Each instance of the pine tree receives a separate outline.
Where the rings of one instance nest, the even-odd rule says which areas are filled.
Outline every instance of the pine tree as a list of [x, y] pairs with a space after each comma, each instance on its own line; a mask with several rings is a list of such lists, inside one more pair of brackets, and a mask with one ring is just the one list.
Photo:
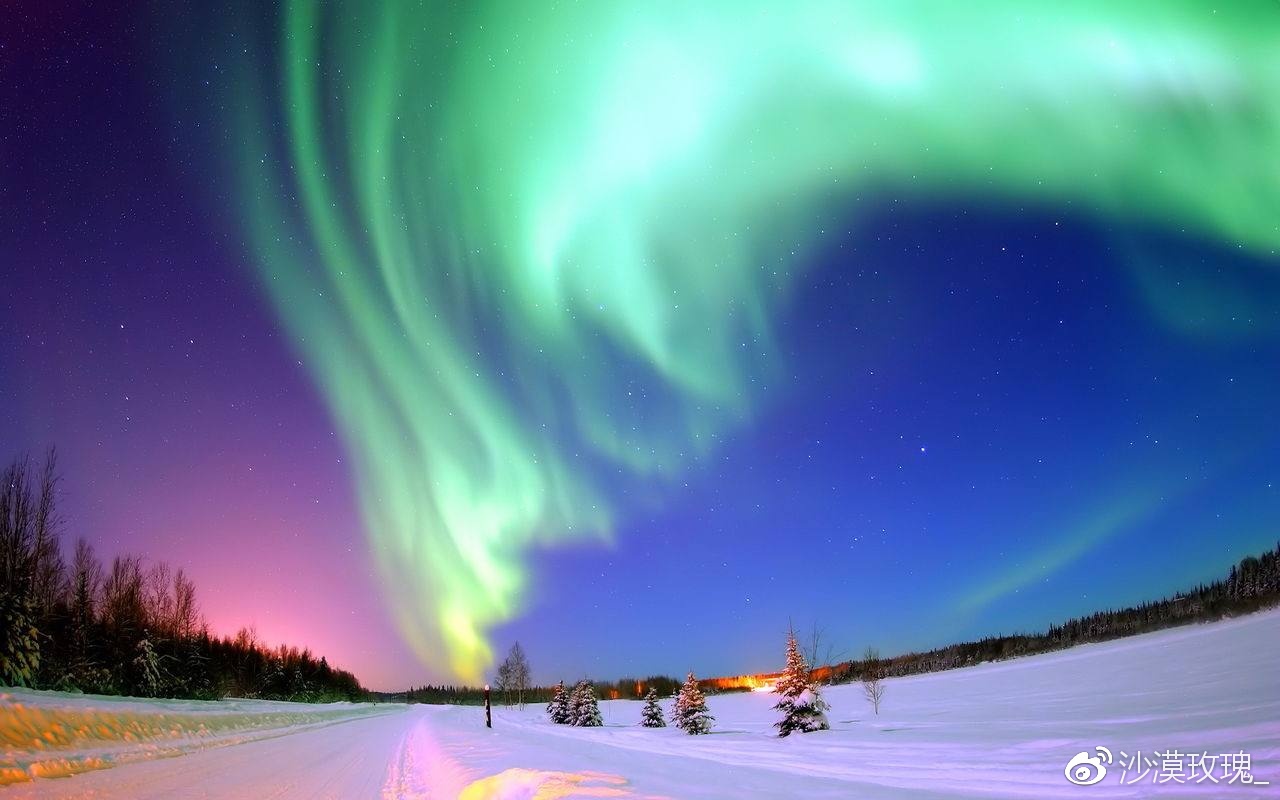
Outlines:
[[155, 697], [159, 695], [162, 687], [163, 678], [160, 666], [160, 660], [145, 630], [143, 637], [137, 644], [136, 649], [138, 654], [133, 662], [138, 678], [137, 684], [142, 695], [148, 697]]
[[648, 691], [645, 698], [645, 705], [642, 714], [641, 726], [649, 728], [661, 728], [666, 726], [656, 689], [651, 687]]
[[710, 732], [714, 718], [709, 712], [705, 699], [699, 687], [694, 673], [690, 671], [678, 695], [673, 712], [673, 725], [691, 735], [705, 734]]
[[828, 706], [815, 683], [811, 681], [809, 667], [800, 651], [793, 631], [789, 631], [787, 645], [787, 661], [785, 669], [774, 690], [782, 697], [774, 707], [784, 715], [776, 725], [780, 736], [788, 736], [792, 731], [808, 732], [830, 729], [825, 714]]
[[577, 684], [570, 699], [569, 708], [569, 723], [575, 726], [590, 727], [601, 727], [603, 723], [593, 685], [586, 679]]
[[570, 724], [570, 698], [565, 689], [563, 681], [560, 681], [555, 688], [553, 696], [547, 707], [547, 713], [553, 723], [558, 724]]
[[35, 604], [29, 594], [14, 592], [0, 592], [0, 630], [3, 634], [0, 638], [0, 684], [12, 686], [32, 686], [40, 661], [40, 649], [39, 632], [34, 623]]

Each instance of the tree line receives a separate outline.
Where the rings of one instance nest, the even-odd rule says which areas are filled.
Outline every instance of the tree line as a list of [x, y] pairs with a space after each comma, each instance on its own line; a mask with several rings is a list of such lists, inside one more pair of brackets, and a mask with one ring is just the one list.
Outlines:
[[264, 645], [249, 627], [230, 637], [212, 636], [199, 611], [194, 584], [181, 569], [174, 571], [164, 562], [147, 563], [137, 556], [121, 555], [104, 565], [86, 539], [78, 539], [69, 564], [64, 558], [60, 538], [62, 521], [57, 512], [58, 477], [52, 450], [41, 467], [33, 468], [28, 458], [14, 460], [0, 475], [0, 685], [149, 697], [213, 699], [229, 696], [314, 702], [364, 699], [366, 694], [353, 674], [333, 667], [304, 648]]
[[[372, 693], [379, 701], [433, 704], [480, 705], [484, 703], [484, 691], [482, 687], [446, 684], [415, 686], [400, 692], [384, 693], [378, 692]], [[643, 699], [649, 689], [654, 689], [663, 697], [668, 697], [678, 691], [682, 684], [680, 680], [669, 676], [652, 676], [641, 679], [626, 677], [613, 681], [590, 681], [594, 692], [599, 697], [609, 699]], [[524, 703], [545, 703], [550, 701], [556, 690], [556, 686], [528, 686], [523, 689]], [[509, 694], [501, 689], [495, 678], [493, 689], [496, 702], [512, 705], [519, 703], [515, 692]], [[716, 689], [707, 681], [701, 681], [704, 688]]]
[[1276, 547], [1257, 556], [1248, 556], [1232, 567], [1226, 577], [1172, 596], [1121, 609], [1105, 610], [1049, 626], [1046, 632], [995, 636], [921, 652], [908, 653], [884, 659], [872, 653], [860, 660], [842, 662], [816, 671], [834, 682], [862, 680], [867, 676], [896, 677], [963, 667], [980, 663], [1060, 650], [1080, 644], [1104, 641], [1197, 622], [1205, 622], [1248, 613], [1280, 603], [1280, 546], [1279, 542]]
[[[532, 684], [532, 671], [523, 647], [517, 641], [495, 670], [492, 691], [493, 701], [507, 705], [520, 705], [551, 702], [557, 691], [557, 685], [541, 686]], [[401, 692], [372, 694], [380, 701], [433, 704], [479, 705], [484, 703], [484, 687], [447, 684], [415, 686]], [[602, 680], [588, 681], [595, 696], [607, 699], [644, 699], [648, 690], [656, 690], [661, 697], [673, 696], [681, 687], [683, 682], [670, 676], [656, 675], [643, 678], [625, 677], [612, 681]], [[703, 681], [704, 688], [714, 688], [707, 681]]]

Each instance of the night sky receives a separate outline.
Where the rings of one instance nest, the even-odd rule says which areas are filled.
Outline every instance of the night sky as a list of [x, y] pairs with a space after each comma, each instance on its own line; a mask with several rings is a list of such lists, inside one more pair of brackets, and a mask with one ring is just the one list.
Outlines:
[[252, 623], [265, 641], [305, 644], [377, 688], [482, 677], [490, 653], [521, 640], [540, 680], [658, 674], [730, 674], [778, 669], [786, 625], [818, 625], [851, 656], [872, 644], [886, 654], [1023, 629], [1167, 594], [1213, 577], [1280, 538], [1280, 200], [1277, 56], [1262, 34], [1277, 25], [1274, 3], [1220, 13], [1164, 2], [1156, 18], [1089, 4], [1030, 22], [992, 6], [958, 21], [945, 3], [907, 19], [862, 10], [749, 11], [610, 4], [524, 20], [479, 3], [466, 12], [394, 4], [380, 14], [355, 3], [174, 12], [169, 5], [16, 4], [0, 16], [0, 457], [58, 447], [67, 547], [83, 535], [105, 556], [134, 552], [187, 570], [215, 633]]

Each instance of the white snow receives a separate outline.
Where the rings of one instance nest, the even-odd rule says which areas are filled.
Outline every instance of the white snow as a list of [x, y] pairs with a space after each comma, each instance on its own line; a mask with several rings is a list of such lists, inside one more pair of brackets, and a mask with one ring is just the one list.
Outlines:
[[[2, 798], [525, 798], [608, 797], [734, 798], [1280, 797], [1280, 610], [1219, 623], [1193, 626], [1018, 660], [888, 681], [881, 714], [874, 716], [858, 684], [826, 689], [832, 731], [777, 738], [773, 694], [747, 693], [707, 697], [716, 721], [713, 735], [691, 737], [675, 729], [639, 728], [642, 701], [602, 701], [605, 728], [574, 728], [547, 723], [542, 706], [494, 710], [494, 729], [484, 729], [482, 709], [465, 707], [339, 705], [319, 706], [241, 701], [210, 703], [129, 700], [13, 690], [0, 699]], [[1124, 785], [1121, 764], [1112, 764], [1102, 782], [1084, 788], [1067, 783], [1063, 771], [1071, 757], [1101, 745], [1118, 752], [1249, 753], [1255, 778], [1272, 785], [1155, 784], [1156, 768], [1142, 783]]]

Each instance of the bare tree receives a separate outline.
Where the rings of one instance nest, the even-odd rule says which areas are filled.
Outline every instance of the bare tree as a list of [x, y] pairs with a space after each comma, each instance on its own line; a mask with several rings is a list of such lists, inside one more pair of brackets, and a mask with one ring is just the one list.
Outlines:
[[47, 617], [56, 603], [61, 592], [64, 569], [58, 538], [60, 519], [56, 511], [57, 476], [55, 451], [51, 449], [39, 476], [32, 475], [29, 462], [25, 457], [11, 463], [0, 476], [0, 581], [5, 593], [20, 594], [32, 603], [42, 617]]
[[827, 685], [835, 685], [835, 665], [846, 657], [844, 651], [838, 650], [834, 642], [828, 639], [825, 631], [815, 622], [808, 637], [801, 645], [801, 649], [806, 661], [813, 670], [827, 669], [826, 680]]
[[520, 644], [516, 642], [512, 646], [504, 660], [499, 664], [494, 681], [494, 688], [503, 694], [503, 700], [506, 705], [511, 705], [513, 700], [522, 708], [525, 704], [525, 692], [530, 688], [531, 670], [526, 656]]
[[20, 458], [7, 466], [0, 477], [0, 590], [6, 598], [27, 597], [29, 592], [33, 542], [32, 523], [34, 516], [32, 495], [27, 478], [28, 461]]
[[147, 609], [148, 627], [154, 632], [165, 638], [173, 637], [175, 631], [174, 618], [174, 602], [170, 593], [171, 585], [171, 573], [168, 564], [162, 561], [153, 564], [146, 577], [145, 598]]
[[69, 602], [72, 618], [72, 627], [76, 657], [81, 660], [87, 658], [89, 630], [95, 619], [97, 604], [102, 582], [102, 567], [95, 554], [93, 548], [85, 539], [80, 538], [76, 545], [69, 588]]
[[31, 578], [32, 597], [41, 616], [47, 619], [51, 614], [63, 589], [64, 568], [59, 539], [61, 518], [56, 509], [56, 496], [59, 480], [56, 467], [56, 451], [51, 448], [48, 452], [44, 466], [39, 477], [33, 531]]
[[531, 680], [531, 669], [527, 658], [519, 642], [515, 642], [512, 647], [509, 656], [513, 663], [514, 690], [516, 693], [518, 705], [523, 708], [525, 704], [525, 692], [530, 688]]
[[144, 575], [139, 558], [127, 555], [115, 557], [103, 584], [101, 603], [102, 621], [115, 630], [136, 635], [146, 627], [146, 604], [144, 594]]
[[185, 640], [195, 636], [200, 627], [199, 616], [195, 599], [195, 586], [186, 576], [182, 569], [178, 569], [173, 578], [173, 623], [174, 633], [177, 638]]
[[513, 682], [512, 671], [512, 665], [510, 659], [510, 655], [499, 664], [493, 682], [493, 688], [502, 698], [503, 704], [509, 706], [511, 703], [511, 687]]
[[878, 715], [880, 705], [884, 694], [883, 673], [883, 667], [879, 657], [878, 650], [873, 647], [869, 647], [865, 650], [862, 677], [862, 683], [865, 696], [872, 705], [875, 714]]
[[258, 637], [255, 624], [247, 626], [242, 626], [236, 633], [233, 641], [237, 649], [248, 651], [258, 650], [263, 649]]
[[37, 604], [34, 592], [36, 506], [28, 477], [28, 460], [22, 459], [11, 463], [0, 476], [0, 618], [5, 622], [0, 627], [0, 684], [29, 686], [33, 682], [40, 663], [40, 642], [37, 624]]

